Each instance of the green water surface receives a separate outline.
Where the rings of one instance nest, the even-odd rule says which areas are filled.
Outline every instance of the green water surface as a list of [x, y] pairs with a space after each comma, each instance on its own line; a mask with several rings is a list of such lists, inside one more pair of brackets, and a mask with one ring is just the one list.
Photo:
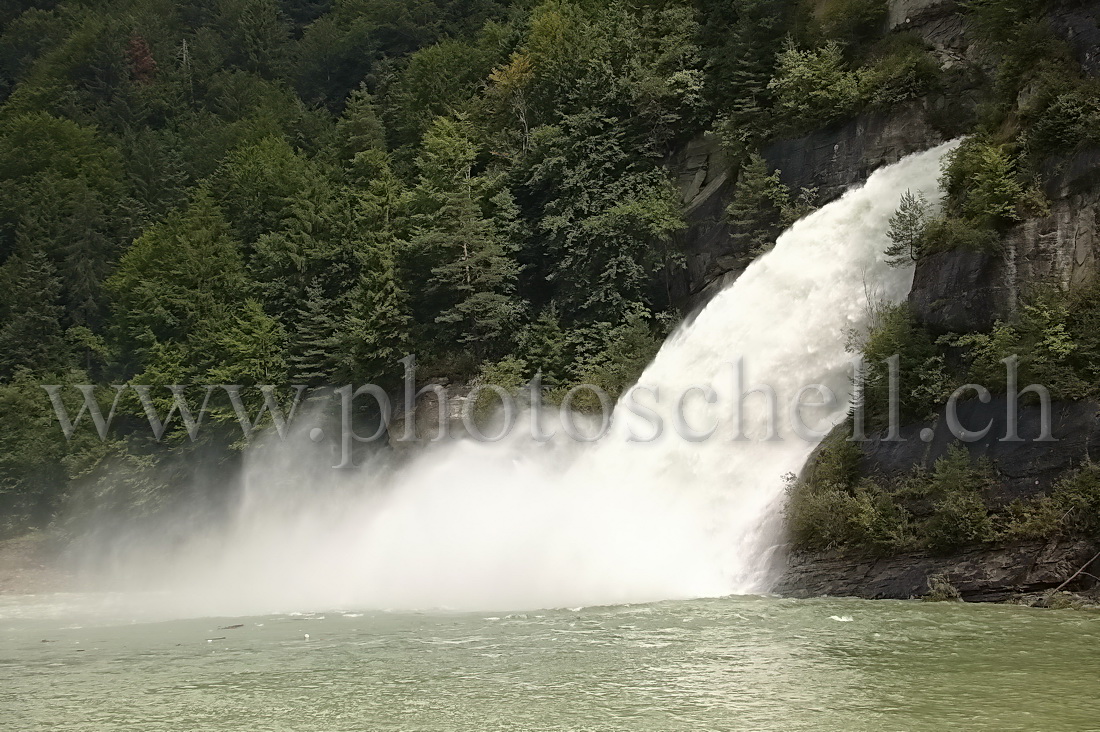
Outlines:
[[517, 613], [428, 613], [336, 612], [154, 622], [82, 617], [82, 597], [60, 596], [51, 598], [0, 598], [0, 729], [21, 732], [44, 730], [299, 730], [313, 732], [344, 730], [829, 730], [1100, 730], [1100, 613], [947, 603], [743, 598]]

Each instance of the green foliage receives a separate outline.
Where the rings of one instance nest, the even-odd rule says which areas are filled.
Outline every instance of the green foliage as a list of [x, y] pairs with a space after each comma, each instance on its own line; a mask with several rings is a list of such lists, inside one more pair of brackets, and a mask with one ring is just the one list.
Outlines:
[[887, 3], [882, 0], [833, 0], [827, 2], [819, 13], [819, 20], [822, 30], [826, 36], [846, 45], [866, 43], [881, 33], [885, 25], [887, 13]]
[[966, 140], [947, 157], [942, 182], [946, 195], [948, 216], [963, 218], [977, 229], [993, 231], [1001, 230], [1018, 221], [1028, 214], [1042, 213], [1046, 204], [1040, 193], [1033, 187], [1026, 185], [1020, 174], [1016, 160], [1005, 146], [974, 137]]
[[669, 178], [656, 161], [638, 155], [622, 124], [613, 118], [588, 112], [566, 118], [560, 124], [535, 131], [521, 171], [525, 183], [515, 195], [522, 211], [533, 202], [533, 236], [519, 257], [540, 260], [530, 274], [541, 274], [551, 286], [562, 317], [583, 321], [621, 321], [638, 303], [652, 309], [667, 302], [667, 288], [663, 294], [656, 286], [668, 287], [671, 276], [682, 264], [682, 259], [672, 246], [672, 235], [684, 226], [677, 194]]
[[[778, 56], [776, 72], [768, 86], [775, 99], [775, 111], [779, 127], [796, 130], [810, 126], [849, 118], [865, 108], [890, 109], [903, 102], [928, 94], [940, 85], [941, 74], [938, 62], [923, 45], [907, 37], [887, 44], [863, 66], [854, 66], [845, 61], [843, 45], [834, 38], [815, 48], [802, 49], [790, 39]], [[882, 5], [870, 3], [878, 13]], [[848, 29], [842, 35], [856, 32]]]
[[775, 73], [777, 58], [776, 49], [782, 42], [790, 21], [792, 5], [775, 0], [707, 0], [698, 3], [705, 18], [701, 28], [702, 54], [705, 60], [705, 99], [718, 106], [721, 112], [720, 128], [727, 143], [737, 152], [756, 147], [761, 139], [770, 135], [769, 108], [773, 99], [769, 84]]
[[778, 171], [768, 172], [767, 164], [759, 154], [753, 153], [741, 167], [733, 197], [726, 210], [734, 250], [743, 253], [746, 258], [751, 259], [769, 250], [787, 223], [784, 213], [790, 206], [789, 189], [780, 180]]
[[919, 192], [915, 195], [908, 189], [902, 196], [898, 209], [891, 217], [887, 234], [892, 244], [886, 248], [885, 253], [890, 264], [897, 266], [917, 261], [922, 255], [929, 215], [929, 207], [925, 196]]
[[921, 42], [912, 36], [897, 36], [877, 57], [872, 59], [861, 79], [863, 99], [870, 108], [889, 111], [899, 104], [922, 97], [941, 88], [943, 75], [936, 57]]
[[800, 125], [831, 121], [849, 116], [857, 109], [861, 101], [861, 74], [847, 69], [840, 45], [832, 41], [817, 49], [803, 50], [790, 41], [779, 55], [776, 75], [769, 84], [769, 90], [776, 96], [776, 109], [780, 117], [791, 124]]
[[938, 352], [929, 334], [915, 319], [906, 303], [884, 308], [878, 313], [862, 349], [866, 371], [863, 394], [867, 426], [884, 427], [889, 423], [889, 399], [890, 385], [888, 360], [896, 356], [899, 370], [897, 406], [902, 424], [927, 418], [949, 393], [943, 358]]
[[862, 450], [859, 443], [849, 440], [849, 431], [844, 425], [833, 430], [816, 450], [800, 476], [788, 476], [786, 516], [788, 531], [797, 550], [820, 551], [832, 549], [854, 549], [876, 553], [886, 553], [907, 546], [910, 541], [910, 516], [889, 493], [872, 480], [861, 477]]
[[930, 473], [916, 468], [911, 474], [885, 482], [860, 475], [859, 459], [861, 452], [857, 443], [846, 441], [847, 428], [837, 428], [819, 447], [801, 477], [789, 481], [786, 515], [794, 544], [798, 549], [812, 551], [843, 549], [875, 554], [924, 549], [939, 552], [995, 540], [994, 521], [984, 502], [984, 494], [994, 483], [993, 469], [985, 461], [973, 464], [966, 449], [960, 445], [952, 445]]
[[1100, 143], [1100, 90], [1094, 82], [1074, 86], [1070, 89], [1044, 99], [1031, 114], [1033, 121], [1025, 133], [1024, 139], [1029, 154], [1040, 160], [1053, 153], [1072, 151], [1081, 145]]
[[[484, 202], [487, 182], [472, 175], [472, 165], [479, 152], [464, 121], [440, 118], [434, 124], [425, 141], [425, 151], [419, 161], [421, 179], [416, 194], [421, 213], [408, 248], [410, 262], [435, 262], [418, 306], [421, 312], [432, 310], [437, 312], [434, 322], [460, 333], [458, 343], [473, 350], [479, 358], [505, 352], [524, 307], [515, 294], [518, 266], [510, 254], [513, 245], [504, 237], [516, 215], [510, 195], [505, 192]], [[488, 215], [482, 208], [486, 203], [491, 210]]]
[[971, 333], [951, 339], [951, 343], [965, 349], [968, 366], [968, 379], [996, 391], [1007, 387], [1004, 359], [1014, 356], [1018, 358], [1018, 382], [1021, 386], [1040, 384], [1048, 388], [1056, 399], [1081, 399], [1096, 394], [1096, 378], [1100, 371], [1100, 346], [1095, 329], [1100, 318], [1100, 293], [1095, 285], [1068, 292], [1047, 288], [1036, 288], [1024, 298], [1014, 321], [998, 321], [990, 333]]
[[61, 282], [52, 265], [41, 251], [30, 250], [16, 253], [0, 267], [0, 378], [9, 379], [21, 371], [32, 372], [51, 372], [64, 368], [67, 362], [68, 350], [61, 324], [63, 309], [60, 304]]
[[931, 217], [926, 223], [920, 249], [926, 254], [956, 250], [963, 250], [993, 252], [999, 246], [997, 233], [969, 219], [947, 215]]
[[[774, 0], [612, 3], [589, 0], [322, 0], [61, 1], [44, 4], [20, 2], [0, 12], [0, 384], [82, 368], [93, 381], [374, 382], [390, 388], [400, 384], [400, 357], [414, 352], [439, 375], [465, 381], [480, 376], [511, 382], [540, 370], [551, 392], [588, 380], [618, 394], [637, 378], [676, 318], [684, 258], [676, 237], [686, 224], [667, 162], [686, 140], [718, 129], [743, 167], [728, 217], [738, 248], [753, 257], [816, 202], [814, 190], [788, 191], [757, 154], [770, 139], [941, 91], [945, 77], [924, 44], [901, 32], [877, 41], [884, 15], [882, 0], [828, 0], [813, 7]], [[1047, 151], [1067, 152], [1095, 139], [1095, 93], [1090, 83], [1067, 72], [1069, 56], [1042, 33], [1040, 9], [1021, 0], [978, 0], [970, 10], [1003, 57], [988, 134], [966, 143], [950, 170], [946, 214], [925, 220], [920, 251], [966, 246], [993, 247], [999, 230], [1043, 209], [1033, 177]], [[92, 496], [153, 511], [184, 478], [185, 439], [154, 447], [130, 425], [109, 448], [78, 450], [71, 467], [25, 489], [52, 512], [77, 479]], [[996, 332], [997, 344], [969, 344], [976, 369], [1016, 342], [1037, 344], [1029, 374], [1064, 366], [1079, 380], [1100, 383], [1100, 314], [1084, 301]], [[943, 361], [911, 319], [894, 314], [870, 337], [869, 361], [899, 352], [917, 390], [903, 389], [903, 419], [924, 415], [943, 396]], [[908, 524], [882, 489], [847, 475], [840, 494], [820, 494], [825, 505], [849, 505], [858, 517], [847, 529], [882, 546], [904, 543]], [[997, 128], [1018, 98], [1020, 133], [1014, 141]], [[38, 437], [29, 418], [10, 449], [26, 449]], [[117, 490], [97, 472], [108, 463], [120, 472]], [[16, 413], [31, 406], [11, 396]]]
[[184, 369], [172, 383], [182, 383], [202, 370], [218, 365], [218, 351], [210, 347], [223, 331], [230, 329], [234, 311], [243, 304], [246, 279], [239, 249], [221, 210], [206, 191], [199, 191], [185, 210], [172, 215], [165, 222], [150, 229], [126, 252], [116, 272], [106, 283], [115, 305], [114, 328], [118, 341], [137, 367], [159, 361], [158, 367], [169, 365], [162, 359], [169, 353], [174, 354], [173, 364]]
[[1009, 506], [1001, 522], [1000, 536], [1005, 540], [1012, 541], [1048, 540], [1053, 537], [1100, 536], [1100, 468], [1090, 462], [1060, 479], [1048, 495], [1041, 495], [1028, 501], [1017, 501]]
[[[655, 357], [663, 341], [664, 333], [659, 322], [655, 323], [652, 314], [642, 308], [628, 314], [623, 323], [606, 330], [605, 345], [600, 351], [587, 358], [579, 360], [575, 367], [577, 383], [591, 384], [600, 387], [613, 399], [617, 399], [626, 389], [634, 384], [645, 368]], [[584, 408], [579, 398], [576, 402], [579, 408]]]
[[985, 463], [973, 464], [968, 452], [961, 444], [952, 444], [944, 456], [937, 460], [923, 491], [934, 500], [932, 516], [928, 519], [924, 533], [924, 541], [929, 548], [938, 551], [946, 551], [962, 546], [981, 543], [994, 537], [992, 523], [983, 499], [983, 492], [992, 486], [993, 476], [991, 467]]

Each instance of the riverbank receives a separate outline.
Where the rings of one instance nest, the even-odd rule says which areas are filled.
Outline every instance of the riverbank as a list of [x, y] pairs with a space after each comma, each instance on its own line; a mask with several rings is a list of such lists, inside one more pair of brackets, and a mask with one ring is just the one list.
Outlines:
[[881, 557], [846, 552], [794, 553], [788, 558], [787, 569], [773, 591], [785, 597], [803, 598], [827, 596], [873, 599], [906, 599], [926, 597], [937, 592], [937, 586], [954, 590], [960, 599], [970, 602], [1025, 602], [1032, 605], [1056, 591], [1068, 590], [1086, 599], [1100, 591], [1096, 568], [1097, 542], [1082, 540], [1058, 540], [1040, 543], [1026, 543], [966, 549], [947, 555], [914, 552]]
[[45, 533], [36, 532], [19, 537], [0, 541], [0, 595], [28, 595], [66, 591], [72, 589], [74, 582], [73, 575], [62, 568], [60, 557], [62, 547], [56, 539]]

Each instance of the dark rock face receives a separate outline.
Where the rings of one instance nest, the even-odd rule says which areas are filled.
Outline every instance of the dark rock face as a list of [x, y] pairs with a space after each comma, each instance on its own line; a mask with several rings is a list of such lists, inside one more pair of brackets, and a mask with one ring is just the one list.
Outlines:
[[[817, 131], [803, 137], [775, 142], [763, 151], [768, 164], [779, 170], [782, 181], [795, 192], [803, 188], [817, 188], [818, 201], [823, 203], [838, 197], [851, 186], [861, 183], [876, 169], [895, 162], [908, 154], [926, 149], [944, 141], [944, 135], [928, 122], [929, 111], [943, 100], [915, 102], [891, 112], [863, 115], [843, 125]], [[725, 210], [732, 198], [735, 174], [716, 137], [708, 135], [694, 140], [668, 162], [679, 186], [688, 227], [677, 236], [687, 262], [686, 269], [673, 291], [673, 298], [687, 310], [700, 305], [735, 279], [743, 269], [745, 252], [735, 250], [725, 220]]]
[[725, 210], [732, 198], [733, 184], [731, 167], [717, 137], [707, 135], [692, 141], [682, 152], [670, 161], [670, 168], [677, 173], [677, 183], [685, 209], [684, 213], [688, 227], [677, 236], [686, 257], [686, 269], [672, 296], [689, 308], [704, 301], [740, 275], [744, 252], [734, 251], [725, 217]]
[[850, 187], [865, 180], [875, 169], [898, 161], [906, 155], [926, 149], [944, 141], [943, 135], [928, 122], [926, 104], [914, 102], [889, 113], [873, 113], [861, 116], [845, 124], [815, 131], [803, 137], [777, 141], [764, 149], [763, 154], [770, 167], [779, 170], [782, 182], [795, 192], [805, 188], [816, 188], [820, 202], [832, 201]]
[[934, 333], [984, 331], [991, 329], [996, 319], [1008, 310], [1010, 294], [1006, 287], [1003, 257], [985, 252], [971, 251], [949, 251], [936, 253], [922, 260], [916, 269], [909, 301], [917, 317]]
[[1088, 74], [1094, 76], [1100, 74], [1100, 5], [1086, 1], [1062, 3], [1048, 14], [1048, 21], [1054, 33], [1067, 41], [1082, 69]]
[[[967, 430], [978, 431], [990, 427], [988, 434], [980, 440], [964, 444], [973, 459], [988, 458], [993, 464], [999, 476], [997, 492], [991, 497], [996, 503], [1005, 504], [1017, 499], [1026, 499], [1049, 490], [1062, 475], [1094, 457], [1100, 458], [1100, 404], [1086, 401], [1052, 403], [1050, 415], [1051, 433], [1057, 442], [1038, 441], [1043, 417], [1040, 405], [1019, 405], [1017, 411], [1017, 433], [1023, 442], [1004, 442], [1008, 429], [1008, 400], [1002, 396], [993, 398], [987, 405], [974, 398], [958, 403], [957, 414], [960, 423]], [[875, 436], [863, 445], [864, 455], [861, 470], [863, 474], [895, 478], [907, 473], [916, 465], [931, 469], [957, 439], [947, 427], [945, 413], [941, 413], [934, 421], [905, 426], [901, 431], [902, 441], [887, 441]], [[931, 442], [924, 442], [919, 435], [926, 429], [932, 430]]]
[[[1097, 547], [1089, 541], [1063, 541], [1044, 544], [1027, 544], [988, 548], [976, 548], [945, 557], [916, 553], [880, 558], [836, 554], [817, 556], [795, 554], [789, 557], [786, 572], [773, 589], [776, 594], [801, 598], [821, 596], [852, 597], [871, 599], [906, 599], [924, 596], [929, 592], [928, 578], [940, 574], [959, 591], [962, 599], [969, 601], [1004, 601], [1022, 593], [1049, 591], [1056, 588], [1072, 576], [1097, 553]], [[1072, 591], [1086, 590], [1096, 585], [1096, 581], [1083, 573], [1066, 587]]]
[[1100, 233], [1097, 228], [1100, 215], [1100, 150], [1087, 149], [1067, 158], [1048, 162], [1050, 181], [1045, 192], [1051, 201], [1048, 215], [1027, 220], [1009, 230], [1003, 237], [998, 252], [958, 250], [936, 253], [920, 260], [917, 264], [909, 301], [917, 318], [933, 332], [988, 331], [997, 319], [1007, 319], [1015, 313], [1020, 297], [1038, 283], [1070, 288], [1092, 281], [1100, 271]]

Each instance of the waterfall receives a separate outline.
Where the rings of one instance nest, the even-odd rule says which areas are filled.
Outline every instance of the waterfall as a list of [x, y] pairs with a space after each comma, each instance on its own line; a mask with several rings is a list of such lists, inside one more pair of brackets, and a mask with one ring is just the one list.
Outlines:
[[[652, 407], [666, 427], [660, 438], [643, 442], [627, 440], [630, 433], [648, 437], [654, 422], [619, 402], [610, 434], [589, 446], [559, 439], [537, 444], [519, 428], [511, 438], [492, 444], [463, 441], [433, 448], [396, 469], [372, 461], [352, 475], [313, 465], [291, 448], [257, 453], [247, 468], [247, 489], [232, 532], [176, 552], [173, 563], [157, 566], [173, 608], [181, 612], [224, 614], [344, 608], [531, 609], [766, 592], [771, 578], [769, 554], [782, 540], [783, 475], [799, 470], [819, 440], [794, 434], [788, 408], [802, 387], [818, 383], [836, 395], [835, 403], [812, 407], [819, 394], [804, 395], [803, 421], [819, 433], [843, 419], [850, 400], [850, 355], [844, 348], [849, 331], [866, 327], [871, 298], [898, 303], [908, 295], [913, 270], [888, 266], [883, 255], [889, 219], [906, 188], [936, 199], [940, 160], [952, 142], [878, 170], [864, 184], [794, 224], [733, 283], [671, 337], [641, 377], [635, 402]], [[741, 358], [745, 390], [760, 383], [774, 388], [778, 409], [775, 439], [764, 440], [768, 415], [763, 395], [744, 398], [744, 440], [736, 436], [734, 365]], [[684, 422], [695, 431], [717, 427], [707, 440], [686, 440], [673, 427], [677, 399], [690, 387], [711, 387], [713, 404], [701, 388], [687, 395]]]

